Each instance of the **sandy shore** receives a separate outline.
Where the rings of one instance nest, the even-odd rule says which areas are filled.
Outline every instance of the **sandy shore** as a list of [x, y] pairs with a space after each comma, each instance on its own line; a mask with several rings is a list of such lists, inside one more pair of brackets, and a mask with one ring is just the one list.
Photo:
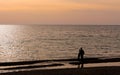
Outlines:
[[44, 70], [38, 70], [28, 71], [16, 72], [8, 73], [0, 74], [1, 75], [120, 75], [120, 67], [115, 67], [113, 66], [109, 67], [111, 66], [107, 67], [95, 67], [89, 68], [79, 69], [75, 68], [63, 69], [58, 69]]
[[[1, 67], [0, 68], [1, 72], [2, 72], [4, 73], [0, 73], [0, 75], [120, 75], [120, 58], [105, 59], [91, 58], [86, 58], [85, 61], [84, 68], [82, 69], [78, 69], [78, 61], [77, 63], [76, 59], [69, 59], [53, 60], [48, 60], [40, 61], [42, 60], [38, 61], [40, 60], [34, 61], [30, 61], [14, 62], [6, 62], [0, 63]], [[6, 72], [3, 72], [4, 71]]]

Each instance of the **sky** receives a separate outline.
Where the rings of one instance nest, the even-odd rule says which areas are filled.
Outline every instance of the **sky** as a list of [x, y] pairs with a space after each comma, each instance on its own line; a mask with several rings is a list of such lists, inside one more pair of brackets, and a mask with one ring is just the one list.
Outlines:
[[60, 24], [67, 25], [65, 24], [80, 25], [116, 25], [120, 25], [120, 0], [0, 0], [0, 24], [29, 24], [27, 25], [36, 24]]

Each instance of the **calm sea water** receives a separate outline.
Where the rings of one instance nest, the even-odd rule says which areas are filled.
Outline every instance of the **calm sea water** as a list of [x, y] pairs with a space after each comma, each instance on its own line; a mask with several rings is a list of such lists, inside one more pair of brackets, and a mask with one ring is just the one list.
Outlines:
[[37, 25], [33, 25], [29, 26], [25, 25], [1, 25], [0, 28], [0, 62], [11, 62], [15, 61], [34, 60], [40, 60], [53, 59], [76, 58], [78, 53], [79, 48], [82, 47], [85, 51], [85, 57], [103, 57], [107, 58], [120, 57], [120, 26], [76, 26], [72, 25], [64, 26], [48, 26], [50, 25], [46, 26], [42, 25], [43, 26]]

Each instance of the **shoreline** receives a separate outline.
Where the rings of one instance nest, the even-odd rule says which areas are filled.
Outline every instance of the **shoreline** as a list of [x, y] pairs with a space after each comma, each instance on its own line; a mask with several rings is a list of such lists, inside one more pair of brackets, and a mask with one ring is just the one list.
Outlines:
[[[11, 62], [0, 62], [0, 65], [3, 66], [11, 66], [22, 65], [35, 64], [39, 63], [52, 62], [68, 62], [70, 64], [77, 65], [78, 64], [78, 60], [74, 58], [72, 59], [60, 59], [46, 60], [37, 60], [29, 61], [25, 61]], [[104, 58], [106, 59], [100, 58], [84, 58], [84, 62], [85, 64], [94, 63], [101, 63], [114, 62], [120, 62], [120, 58]]]
[[[52, 72], [52, 75], [60, 75], [53, 72], [57, 72], [56, 71], [60, 72], [61, 75], [67, 75], [65, 74], [61, 74], [61, 70], [65, 70], [65, 73], [69, 72], [69, 70], [70, 70], [74, 72], [73, 70], [76, 70], [77, 72], [78, 63], [77, 59], [58, 59], [54, 60], [43, 60], [29, 61], [13, 62], [6, 62], [0, 63], [1, 67], [0, 65], [0, 75], [35, 75], [33, 74], [39, 75], [39, 71], [40, 73], [40, 75], [42, 74], [43, 75], [45, 74], [41, 72], [43, 71], [47, 72], [48, 70], [48, 75], [50, 71], [50, 75], [51, 75]], [[98, 73], [100, 69], [101, 72], [104, 72], [104, 70], [108, 70], [109, 68], [107, 67], [114, 68], [113, 70], [109, 69], [114, 72], [115, 72], [114, 69], [115, 69], [119, 70], [120, 73], [120, 59], [120, 58], [103, 59], [95, 58], [85, 58], [84, 69], [84, 70], [89, 71], [89, 69], [93, 71], [94, 71], [97, 67]], [[76, 73], [74, 73], [76, 74], [80, 73], [78, 72]], [[74, 75], [74, 74], [70, 74], [70, 75]], [[115, 74], [110, 74], [113, 75]], [[84, 75], [84, 73], [82, 74]], [[45, 75], [47, 75], [46, 73]], [[104, 75], [103, 73], [102, 75]], [[119, 73], [118, 75], [120, 75]]]

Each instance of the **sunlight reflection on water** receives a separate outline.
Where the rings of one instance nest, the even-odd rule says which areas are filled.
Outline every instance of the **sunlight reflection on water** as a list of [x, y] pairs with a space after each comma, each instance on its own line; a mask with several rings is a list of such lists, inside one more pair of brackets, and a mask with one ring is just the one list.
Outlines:
[[120, 39], [119, 41], [120, 35], [120, 27], [118, 26], [33, 26], [21, 25], [23, 26], [17, 25], [1, 25], [0, 28], [0, 61], [3, 62], [17, 61], [30, 60], [39, 60], [52, 59], [71, 58], [75, 58], [77, 57], [77, 53], [79, 48], [82, 47], [84, 48], [86, 53], [86, 57], [97, 57], [95, 56], [102, 57], [116, 57], [120, 56]]

